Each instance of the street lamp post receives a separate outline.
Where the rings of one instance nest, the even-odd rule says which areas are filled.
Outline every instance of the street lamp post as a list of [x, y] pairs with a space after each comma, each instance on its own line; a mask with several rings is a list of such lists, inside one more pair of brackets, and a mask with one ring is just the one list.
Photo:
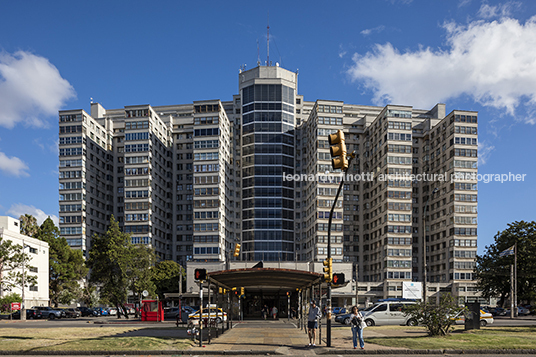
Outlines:
[[23, 239], [22, 244], [23, 242], [23, 254], [22, 259], [23, 257], [22, 266], [22, 301], [20, 313], [20, 317], [21, 321], [25, 321], [26, 320], [26, 316], [25, 295], [25, 266], [26, 262], [25, 257], [26, 259], [25, 252], [26, 246]]
[[423, 294], [423, 302], [426, 303], [427, 301], [427, 276], [426, 247], [427, 249], [426, 240], [426, 209], [430, 200], [430, 198], [432, 198], [435, 193], [439, 191], [440, 190], [436, 187], [432, 192], [432, 193], [428, 198], [423, 208]]

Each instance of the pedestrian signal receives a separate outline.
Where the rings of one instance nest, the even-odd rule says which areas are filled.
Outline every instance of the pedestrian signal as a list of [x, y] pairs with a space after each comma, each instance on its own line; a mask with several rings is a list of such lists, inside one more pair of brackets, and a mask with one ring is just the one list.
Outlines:
[[335, 273], [337, 274], [333, 274], [332, 280], [333, 284], [343, 284], [345, 281], [345, 277], [343, 273]]
[[196, 280], [201, 281], [206, 280], [207, 275], [206, 270], [207, 269], [195, 269], [194, 275], [195, 279]]

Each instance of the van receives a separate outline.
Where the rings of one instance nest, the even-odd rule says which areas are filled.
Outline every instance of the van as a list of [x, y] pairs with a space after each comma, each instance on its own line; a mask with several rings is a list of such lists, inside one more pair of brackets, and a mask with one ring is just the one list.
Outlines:
[[367, 326], [384, 325], [406, 325], [413, 326], [417, 325], [417, 321], [408, 315], [406, 315], [404, 311], [406, 306], [416, 303], [413, 301], [383, 301], [377, 303], [362, 311], [361, 312], [367, 325]]

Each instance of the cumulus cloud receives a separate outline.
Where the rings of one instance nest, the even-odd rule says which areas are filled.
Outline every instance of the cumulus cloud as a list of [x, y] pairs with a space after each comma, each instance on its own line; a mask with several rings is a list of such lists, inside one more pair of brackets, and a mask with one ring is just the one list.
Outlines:
[[33, 215], [36, 219], [38, 224], [41, 225], [44, 221], [46, 219], [50, 216], [56, 226], [59, 226], [59, 218], [55, 215], [47, 214], [43, 211], [33, 206], [24, 205], [24, 204], [19, 203], [17, 204], [13, 204], [10, 208], [6, 213], [18, 219], [21, 215], [28, 214]]
[[19, 177], [24, 176], [29, 176], [27, 170], [29, 169], [26, 163], [16, 157], [9, 157], [4, 153], [0, 151], [0, 170], [6, 174], [6, 175]]
[[0, 109], [0, 127], [13, 128], [17, 123], [21, 122], [27, 125], [41, 127], [46, 126], [46, 121], [41, 117], [55, 115], [64, 103], [75, 96], [75, 91], [68, 81], [62, 78], [57, 68], [46, 59], [28, 52], [19, 51], [14, 54], [0, 53]]
[[365, 36], [367, 36], [375, 32], [380, 33], [378, 32], [382, 32], [385, 28], [385, 26], [381, 25], [379, 26], [374, 28], [362, 30], [360, 33]]
[[436, 103], [464, 95], [485, 106], [503, 110], [508, 114], [514, 115], [517, 107], [523, 102], [529, 111], [536, 106], [536, 17], [532, 17], [523, 24], [514, 19], [505, 18], [499, 21], [488, 22], [481, 20], [472, 22], [467, 27], [450, 22], [443, 25], [447, 35], [447, 49], [420, 48], [415, 51], [401, 52], [390, 44], [376, 45], [374, 50], [363, 55], [353, 54], [353, 64], [348, 71], [349, 77], [374, 93], [373, 100], [375, 104], [382, 105], [388, 102], [396, 104], [408, 104], [423, 108], [430, 108]]
[[485, 165], [490, 156], [492, 151], [495, 149], [495, 146], [487, 144], [486, 142], [482, 141], [481, 140], [478, 144], [478, 165]]

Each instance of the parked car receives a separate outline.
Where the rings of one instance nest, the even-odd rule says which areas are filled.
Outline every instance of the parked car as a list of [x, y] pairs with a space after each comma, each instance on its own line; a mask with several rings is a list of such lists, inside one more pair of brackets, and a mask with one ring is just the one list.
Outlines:
[[107, 308], [97, 307], [96, 306], [95, 311], [97, 311], [99, 317], [100, 316], [108, 316], [108, 311], [105, 309]]
[[415, 301], [401, 300], [397, 300], [393, 299], [393, 301], [382, 301], [375, 304], [366, 309], [361, 311], [362, 314], [367, 326], [384, 325], [405, 325], [414, 326], [418, 324], [416, 320], [405, 314], [405, 307], [411, 304], [415, 304]]
[[346, 308], [342, 307], [334, 307], [332, 311], [333, 314], [337, 315], [341, 314], [345, 314], [347, 313]]
[[[517, 307], [518, 311], [518, 316], [526, 316], [530, 314], [530, 310], [527, 309], [523, 307], [519, 306]], [[508, 316], [510, 316], [511, 312], [510, 312], [511, 310], [509, 309], [505, 311], [505, 315]]]
[[[26, 312], [26, 319], [28, 320], [33, 319], [37, 319], [41, 317], [41, 315], [39, 311], [34, 309], [27, 309]], [[11, 314], [12, 315], [12, 319], [20, 319], [21, 314], [19, 309]]]
[[98, 316], [97, 312], [93, 309], [88, 307], [79, 307], [78, 310], [79, 310], [82, 317], [91, 317]]
[[177, 315], [179, 311], [178, 307], [172, 307], [170, 308], [164, 308], [164, 319], [176, 319]]
[[115, 308], [106, 308], [106, 309], [108, 313], [108, 315], [113, 316], [117, 315], [117, 309]]
[[[214, 307], [210, 307], [210, 313], [208, 312], [209, 308], [208, 307], [203, 309], [203, 311], [202, 318], [205, 319], [209, 317], [209, 315], [211, 319], [215, 319], [216, 323], [220, 323], [222, 321], [227, 321], [227, 313], [225, 312], [220, 308]], [[190, 314], [188, 316], [189, 319], [199, 319], [199, 315], [200, 315], [199, 311], [195, 312]]]
[[505, 316], [506, 314], [506, 309], [499, 307], [493, 307], [488, 310], [489, 314], [490, 313], [494, 316]]
[[64, 311], [60, 309], [54, 309], [50, 307], [46, 306], [35, 306], [31, 308], [40, 311], [42, 318], [47, 318], [52, 320], [56, 318], [61, 318], [66, 316], [65, 311]]
[[349, 313], [345, 313], [347, 314], [340, 314], [335, 317], [335, 322], [338, 322], [346, 325], [350, 325], [351, 321], [350, 316], [352, 315]]
[[69, 317], [73, 318], [77, 318], [81, 316], [81, 313], [79, 309], [77, 308], [65, 308], [66, 316]]

